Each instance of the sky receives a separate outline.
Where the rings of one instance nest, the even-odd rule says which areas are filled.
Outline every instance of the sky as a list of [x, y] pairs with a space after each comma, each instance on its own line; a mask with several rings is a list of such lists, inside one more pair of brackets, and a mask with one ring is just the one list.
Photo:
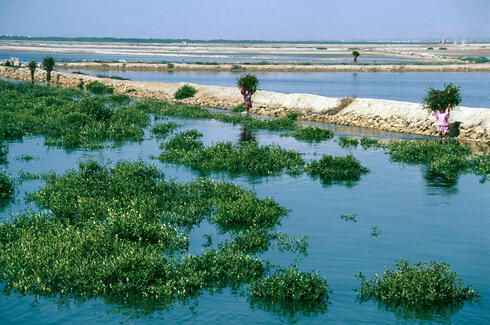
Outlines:
[[334, 0], [254, 0], [242, 1], [220, 0], [13, 0], [0, 0], [0, 34], [31, 36], [153, 38], [176, 39], [205, 39], [303, 41], [321, 41], [358, 40], [363, 41], [386, 40], [436, 40], [443, 39], [490, 40], [490, 0]]

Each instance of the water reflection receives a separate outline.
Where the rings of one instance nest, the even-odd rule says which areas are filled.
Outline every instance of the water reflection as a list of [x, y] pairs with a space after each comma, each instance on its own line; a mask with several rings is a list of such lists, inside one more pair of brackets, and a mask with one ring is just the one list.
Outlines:
[[427, 193], [430, 195], [434, 195], [441, 194], [449, 196], [449, 195], [453, 195], [458, 193], [458, 187], [457, 187], [459, 176], [449, 179], [440, 175], [436, 173], [426, 166], [422, 166], [422, 171], [423, 177], [426, 182]]
[[327, 302], [316, 303], [280, 302], [274, 301], [267, 299], [255, 299], [251, 298], [249, 301], [250, 308], [253, 310], [258, 309], [277, 315], [286, 319], [288, 323], [295, 323], [299, 321], [301, 317], [306, 317], [310, 318], [325, 314], [327, 311]]
[[253, 131], [250, 130], [247, 126], [243, 125], [242, 126], [240, 131], [240, 135], [239, 142], [241, 143], [245, 142], [256, 141], [255, 135]]
[[377, 305], [378, 310], [390, 312], [399, 320], [410, 321], [417, 321], [421, 324], [426, 322], [442, 324], [451, 324], [451, 317], [463, 307], [463, 304], [459, 304], [442, 307], [440, 306], [435, 306], [419, 307], [399, 305], [398, 306], [385, 304], [378, 302]]

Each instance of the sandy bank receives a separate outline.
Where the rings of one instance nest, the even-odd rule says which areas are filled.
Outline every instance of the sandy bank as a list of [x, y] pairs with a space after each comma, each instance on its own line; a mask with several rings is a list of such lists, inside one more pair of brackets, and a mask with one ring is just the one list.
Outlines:
[[57, 63], [56, 67], [64, 69], [112, 70], [139, 71], [230, 71], [283, 72], [458, 72], [481, 71], [490, 71], [490, 63], [470, 64], [471, 63], [449, 64], [360, 64], [356, 65], [352, 64], [311, 64], [307, 65], [301, 64], [208, 64], [176, 63], [169, 64], [165, 63], [109, 63], [87, 62], [74, 62], [72, 63]]
[[[263, 91], [258, 91], [253, 97], [254, 108], [253, 112], [261, 115], [272, 116], [284, 116], [288, 110], [298, 111], [302, 120], [314, 121], [351, 126], [374, 128], [381, 130], [424, 135], [436, 135], [435, 119], [423, 108], [422, 104], [388, 100], [360, 98], [349, 101], [336, 98], [307, 94], [286, 94]], [[185, 83], [145, 82], [105, 79], [91, 76], [59, 72], [52, 72], [52, 83], [74, 88], [82, 82], [86, 85], [90, 81], [96, 80], [114, 88], [115, 93], [124, 93], [134, 97], [146, 98], [225, 109], [229, 109], [243, 102], [243, 100], [237, 88], [232, 87], [210, 86], [191, 84], [198, 90], [194, 97], [179, 101], [173, 99], [173, 93]], [[459, 139], [469, 141], [490, 144], [490, 108], [480, 108], [457, 107], [452, 112], [450, 121], [461, 121], [462, 125]], [[15, 69], [0, 66], [0, 76], [11, 79], [30, 80], [30, 73], [28, 69], [21, 68]], [[37, 69], [35, 78], [39, 81], [45, 80], [45, 72]]]

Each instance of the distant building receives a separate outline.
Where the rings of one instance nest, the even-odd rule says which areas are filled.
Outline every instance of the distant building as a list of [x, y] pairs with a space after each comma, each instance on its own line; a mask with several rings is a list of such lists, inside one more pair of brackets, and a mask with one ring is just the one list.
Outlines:
[[440, 42], [441, 45], [445, 45], [446, 43], [446, 39], [441, 39]]
[[16, 57], [12, 57], [10, 60], [11, 65], [14, 66], [19, 66], [19, 59]]

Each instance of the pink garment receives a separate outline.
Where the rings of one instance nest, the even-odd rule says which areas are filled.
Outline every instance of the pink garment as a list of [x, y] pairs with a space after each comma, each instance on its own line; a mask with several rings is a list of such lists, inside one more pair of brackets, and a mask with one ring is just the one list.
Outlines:
[[440, 132], [447, 132], [448, 130], [448, 121], [450, 113], [449, 110], [446, 110], [442, 113], [439, 111], [434, 112], [434, 115], [437, 121], [437, 131]]

